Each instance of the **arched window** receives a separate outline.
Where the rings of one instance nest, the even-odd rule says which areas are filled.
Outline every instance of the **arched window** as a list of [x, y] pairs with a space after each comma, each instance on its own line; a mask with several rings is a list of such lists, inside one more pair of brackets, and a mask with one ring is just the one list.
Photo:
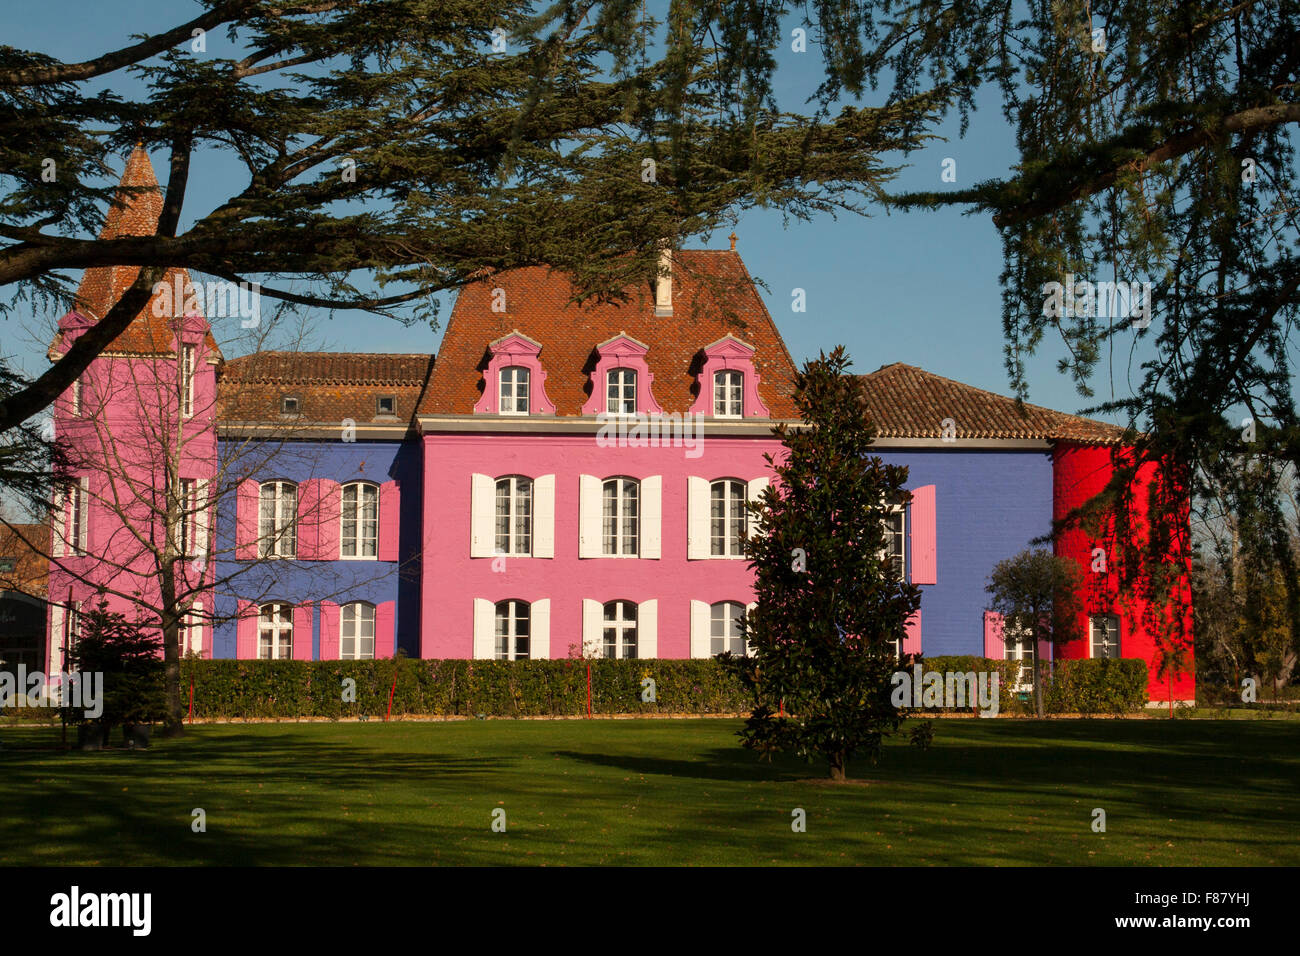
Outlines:
[[368, 660], [375, 658], [375, 606], [365, 602], [355, 602], [341, 606], [340, 612], [340, 623], [339, 646], [341, 660]]
[[533, 484], [530, 478], [519, 476], [509, 476], [497, 480], [495, 487], [495, 552], [499, 554], [527, 556], [531, 554], [532, 532], [532, 502]]
[[506, 415], [527, 415], [529, 411], [529, 369], [521, 366], [508, 366], [500, 370], [500, 390], [499, 413]]
[[291, 659], [293, 654], [293, 606], [287, 603], [274, 602], [261, 605], [259, 617], [259, 659]]
[[712, 556], [731, 557], [742, 557], [744, 544], [747, 534], [747, 483], [732, 479], [721, 479], [710, 483], [710, 552]]
[[286, 481], [273, 481], [260, 484], [259, 524], [259, 557], [296, 558], [296, 529], [297, 487], [294, 483]]
[[623, 415], [632, 415], [637, 411], [636, 398], [636, 370], [629, 368], [616, 368], [607, 372], [607, 397], [606, 410], [608, 414]]
[[743, 373], [736, 370], [725, 370], [714, 373], [714, 417], [741, 418], [743, 413]]
[[629, 478], [611, 478], [602, 483], [602, 555], [607, 556], [638, 556], [639, 536], [639, 481]]
[[377, 558], [379, 490], [376, 485], [366, 482], [353, 482], [342, 486], [341, 544], [340, 553], [343, 558]]
[[603, 633], [604, 655], [607, 659], [635, 659], [637, 655], [637, 605], [630, 601], [613, 601], [603, 605]]
[[503, 660], [521, 660], [529, 658], [529, 647], [531, 607], [528, 602], [513, 600], [501, 601], [495, 605], [495, 658]]
[[710, 605], [710, 655], [717, 655], [730, 650], [733, 655], [744, 656], [747, 652], [746, 642], [742, 634], [741, 625], [745, 615], [745, 607], [737, 602], [721, 602]]

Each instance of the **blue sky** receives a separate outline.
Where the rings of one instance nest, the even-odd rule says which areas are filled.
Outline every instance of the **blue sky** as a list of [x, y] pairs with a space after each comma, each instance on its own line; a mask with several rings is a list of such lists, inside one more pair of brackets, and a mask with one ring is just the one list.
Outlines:
[[[1003, 360], [998, 277], [1002, 267], [998, 234], [987, 217], [964, 216], [957, 210], [816, 218], [783, 225], [780, 212], [760, 210], [745, 214], [736, 228], [738, 249], [751, 273], [769, 286], [760, 291], [797, 362], [844, 343], [862, 373], [898, 360], [999, 393], [1010, 392]], [[128, 5], [90, 3], [85, 0], [50, 0], [23, 7], [22, 18], [4, 24], [4, 43], [41, 51], [67, 61], [81, 60], [128, 43], [130, 34], [160, 30], [196, 16], [197, 3], [138, 0]], [[965, 139], [958, 139], [956, 118], [937, 131], [948, 138], [910, 156], [896, 185], [916, 189], [942, 188], [940, 173], [944, 158], [956, 159], [957, 188], [1004, 174], [1015, 159], [1014, 135], [991, 95], [983, 98]], [[313, 346], [359, 352], [426, 352], [438, 349], [441, 332], [360, 313], [337, 313], [331, 320], [322, 314], [314, 327]], [[1029, 361], [1030, 401], [1072, 413], [1094, 402], [1128, 395], [1128, 349], [1116, 349], [1114, 365], [1098, 368], [1095, 399], [1080, 397], [1067, 377], [1055, 371], [1060, 343], [1046, 338], [1038, 356]], [[189, 222], [244, 186], [240, 168], [227, 160], [206, 158], [195, 165], [186, 202]], [[807, 53], [784, 52], [776, 90], [784, 108], [797, 109], [822, 76], [818, 47], [810, 40]], [[11, 319], [0, 319], [1, 352], [15, 357], [29, 373], [45, 367], [44, 348]], [[208, 35], [208, 55], [227, 56], [235, 52], [223, 35]], [[806, 291], [807, 312], [792, 313], [791, 296], [796, 287]], [[726, 231], [692, 247], [727, 248]], [[884, 92], [865, 96], [860, 106], [883, 103]], [[113, 75], [110, 86], [130, 82], [121, 74]], [[442, 317], [449, 315], [450, 297], [443, 297]], [[165, 167], [165, 154], [156, 154], [155, 168]]]

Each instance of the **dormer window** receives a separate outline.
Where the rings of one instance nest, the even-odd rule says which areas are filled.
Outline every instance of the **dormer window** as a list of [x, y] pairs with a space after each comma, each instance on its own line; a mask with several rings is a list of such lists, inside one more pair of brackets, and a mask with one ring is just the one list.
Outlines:
[[743, 373], [735, 370], [723, 370], [715, 373], [713, 377], [714, 417], [741, 418], [743, 414]]
[[545, 385], [547, 374], [541, 363], [539, 355], [542, 348], [540, 343], [516, 330], [488, 344], [490, 358], [484, 371], [482, 394], [474, 408], [475, 414], [494, 414], [504, 416], [553, 416], [557, 410], [546, 394]]
[[376, 416], [391, 416], [395, 415], [395, 396], [377, 396]]
[[281, 414], [287, 416], [297, 416], [300, 412], [300, 401], [298, 397], [294, 396], [283, 396], [282, 401]]
[[527, 415], [529, 411], [529, 370], [521, 366], [509, 366], [500, 370], [500, 397], [499, 412], [504, 415]]
[[636, 391], [636, 371], [629, 368], [617, 368], [607, 372], [607, 399], [606, 410], [609, 414], [622, 415], [633, 415], [637, 412]]
[[755, 366], [755, 346], [729, 334], [704, 348], [698, 374], [698, 391], [690, 412], [702, 416], [710, 415], [716, 419], [745, 419], [769, 417], [769, 411], [759, 394], [760, 376]]

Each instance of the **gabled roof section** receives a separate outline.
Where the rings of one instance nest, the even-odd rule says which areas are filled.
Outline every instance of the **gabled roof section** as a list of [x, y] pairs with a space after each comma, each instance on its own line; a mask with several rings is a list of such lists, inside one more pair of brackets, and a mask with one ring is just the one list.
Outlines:
[[280, 423], [282, 398], [290, 395], [300, 400], [300, 422], [339, 424], [346, 418], [363, 425], [377, 420], [377, 398], [394, 397], [394, 415], [388, 419], [410, 423], [434, 365], [434, 355], [422, 353], [348, 353], [271, 351], [227, 360], [218, 382], [217, 414], [219, 422]]
[[944, 419], [953, 419], [956, 439], [1020, 439], [1065, 440], [1089, 443], [1118, 443], [1125, 430], [1113, 425], [1033, 405], [949, 379], [903, 363], [893, 363], [861, 377], [865, 387], [867, 410], [880, 438], [942, 438]]
[[[627, 289], [627, 302], [573, 304], [573, 286], [565, 275], [539, 266], [486, 276], [461, 290], [449, 320], [431, 383], [418, 412], [423, 415], [471, 415], [482, 392], [489, 343], [515, 330], [542, 344], [542, 363], [548, 374], [547, 390], [559, 416], [578, 416], [589, 395], [589, 376], [599, 345], [623, 334], [648, 346], [647, 363], [654, 376], [654, 394], [666, 413], [684, 413], [693, 405], [698, 359], [704, 347], [729, 334], [755, 348], [754, 364], [761, 377], [759, 391], [773, 418], [794, 418], [793, 393], [794, 364], [739, 255], [733, 251], [684, 250], [675, 252], [672, 260], [673, 316], [656, 316], [654, 292], [650, 282]], [[506, 312], [492, 312], [493, 289], [505, 289]]]
[[[164, 198], [148, 155], [141, 145], [137, 145], [128, 158], [114, 201], [110, 205], [99, 239], [155, 235]], [[95, 266], [84, 271], [73, 310], [93, 325], [105, 316], [137, 278], [140, 266]], [[173, 309], [164, 310], [161, 316], [154, 314], [154, 296], [130, 324], [106, 349], [106, 353], [155, 355], [172, 353], [175, 334], [171, 326]], [[177, 288], [177, 277], [188, 298], [192, 283], [187, 269], [167, 269], [163, 282], [171, 289]], [[220, 352], [209, 330], [205, 342], [210, 357], [220, 358]], [[64, 352], [61, 331], [50, 346], [51, 359]]]

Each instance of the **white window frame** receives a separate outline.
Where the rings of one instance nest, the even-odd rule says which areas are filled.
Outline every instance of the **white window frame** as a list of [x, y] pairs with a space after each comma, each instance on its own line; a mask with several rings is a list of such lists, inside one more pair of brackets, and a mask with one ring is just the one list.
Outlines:
[[[341, 605], [339, 609], [339, 648], [340, 660], [374, 660], [375, 650], [377, 636], [376, 627], [377, 614], [375, 605], [368, 602], [360, 601]], [[351, 653], [347, 651], [345, 641], [352, 641]], [[366, 640], [369, 642], [368, 654], [364, 653]], [[368, 623], [370, 632], [368, 636], [363, 632]]]
[[624, 416], [637, 414], [637, 369], [621, 366], [606, 371], [606, 414]]
[[530, 409], [530, 368], [516, 365], [502, 367], [499, 372], [498, 405], [499, 413], [503, 415], [528, 416]]
[[[1089, 653], [1091, 658], [1120, 658], [1122, 653], [1122, 631], [1119, 616], [1112, 614], [1103, 614], [1089, 616]], [[1113, 642], [1114, 654], [1097, 654], [1097, 624], [1102, 621], [1106, 626], [1102, 644], [1108, 648], [1112, 643], [1109, 639], [1109, 634], [1112, 629], [1110, 625], [1113, 625], [1114, 638]]]
[[73, 381], [70, 391], [70, 415], [74, 417], [80, 417], [81, 413], [82, 382], [80, 376]]
[[[747, 656], [748, 648], [739, 625], [747, 613], [746, 605], [733, 601], [724, 601], [711, 604], [709, 610], [709, 656], [716, 656], [730, 649], [735, 656]], [[735, 624], [734, 634], [727, 633], [729, 624]], [[719, 635], [714, 633], [718, 629], [718, 625], [722, 625], [723, 634]], [[727, 614], [734, 608], [740, 609], [738, 614]], [[734, 648], [738, 642], [739, 652]]]
[[[601, 557], [635, 558], [640, 556], [642, 507], [641, 481], [625, 476], [616, 476], [602, 480], [600, 501], [601, 513]], [[616, 491], [613, 497], [614, 514], [607, 514], [607, 502], [611, 499], [606, 490], [612, 485]], [[625, 525], [630, 520], [633, 527], [630, 532], [625, 529]], [[613, 526], [611, 551], [611, 534], [608, 529], [611, 519]]]
[[196, 541], [196, 529], [197, 479], [181, 478], [178, 504], [180, 509], [177, 518], [177, 532], [176, 537], [179, 555], [188, 558], [197, 556]]
[[[906, 509], [901, 505], [886, 506], [886, 517], [882, 519], [885, 541], [885, 546], [881, 553], [882, 561], [893, 557], [896, 562], [895, 569], [900, 580], [906, 580], [907, 558], [907, 518]], [[896, 518], [898, 522], [898, 530], [896, 534], [890, 524]], [[896, 540], [898, 546], [896, 554], [893, 545]]]
[[182, 414], [185, 418], [192, 417], [194, 409], [194, 388], [196, 349], [193, 344], [184, 344], [181, 348], [181, 392]]
[[[748, 483], [734, 478], [721, 478], [709, 482], [708, 502], [709, 512], [709, 554], [710, 558], [731, 559], [744, 557], [744, 543], [749, 533], [748, 499]], [[723, 491], [722, 500], [722, 514], [720, 518], [714, 515], [715, 489], [721, 487]], [[739, 517], [732, 514], [737, 500], [740, 504], [741, 512]], [[716, 532], [716, 524], [722, 521], [722, 533], [720, 537]], [[740, 536], [739, 543], [735, 539], [736, 526], [738, 522]]]
[[[380, 490], [378, 486], [372, 482], [362, 481], [344, 483], [340, 489], [339, 556], [341, 560], [352, 560], [373, 561], [377, 560], [379, 529]], [[368, 490], [372, 493], [374, 502], [373, 537], [363, 534], [363, 492]], [[348, 489], [353, 489], [356, 495], [354, 525], [354, 532], [350, 539], [347, 532]], [[346, 553], [349, 542], [356, 553], [350, 555]], [[370, 545], [372, 553], [363, 553], [366, 545]]]
[[[638, 659], [638, 640], [639, 608], [637, 602], [622, 600], [616, 600], [603, 603], [600, 621], [602, 656], [608, 659]], [[631, 608], [631, 619], [626, 618], [627, 608]], [[608, 617], [612, 608], [613, 618]], [[628, 636], [631, 632], [630, 642]]]
[[[274, 480], [259, 484], [258, 505], [258, 526], [259, 558], [296, 559], [298, 484], [285, 480]], [[265, 498], [264, 492], [268, 486], [273, 487], [272, 501], [273, 505], [269, 531], [263, 514]], [[285, 489], [292, 489], [292, 517], [285, 521], [286, 503], [289, 499]]]
[[744, 373], [734, 369], [724, 369], [713, 372], [713, 412], [715, 418], [743, 418], [743, 397]]
[[1026, 627], [1017, 627], [1009, 619], [1004, 622], [1003, 632], [1004, 660], [1019, 661], [1019, 667], [1012, 690], [1016, 693], [1032, 692], [1033, 686], [1033, 666], [1037, 650], [1031, 629]]
[[498, 660], [529, 660], [532, 649], [532, 609], [529, 602], [513, 599], [509, 599], [494, 603], [493, 612], [494, 658]]
[[[516, 556], [533, 556], [535, 507], [533, 479], [520, 475], [508, 475], [495, 480], [493, 487], [493, 553], [497, 555]], [[506, 502], [506, 511], [501, 511], [501, 501]], [[500, 530], [503, 519], [505, 523], [505, 531]]]
[[64, 537], [66, 544], [66, 555], [71, 556], [86, 556], [88, 552], [87, 542], [88, 526], [88, 476], [82, 476], [72, 480], [67, 488], [64, 521]]
[[[258, 659], [286, 660], [293, 659], [294, 623], [294, 605], [283, 602], [268, 602], [259, 606], [258, 617]], [[276, 620], [277, 613], [281, 616], [281, 620]], [[283, 618], [287, 613], [287, 623]], [[270, 632], [268, 643], [267, 631]]]

